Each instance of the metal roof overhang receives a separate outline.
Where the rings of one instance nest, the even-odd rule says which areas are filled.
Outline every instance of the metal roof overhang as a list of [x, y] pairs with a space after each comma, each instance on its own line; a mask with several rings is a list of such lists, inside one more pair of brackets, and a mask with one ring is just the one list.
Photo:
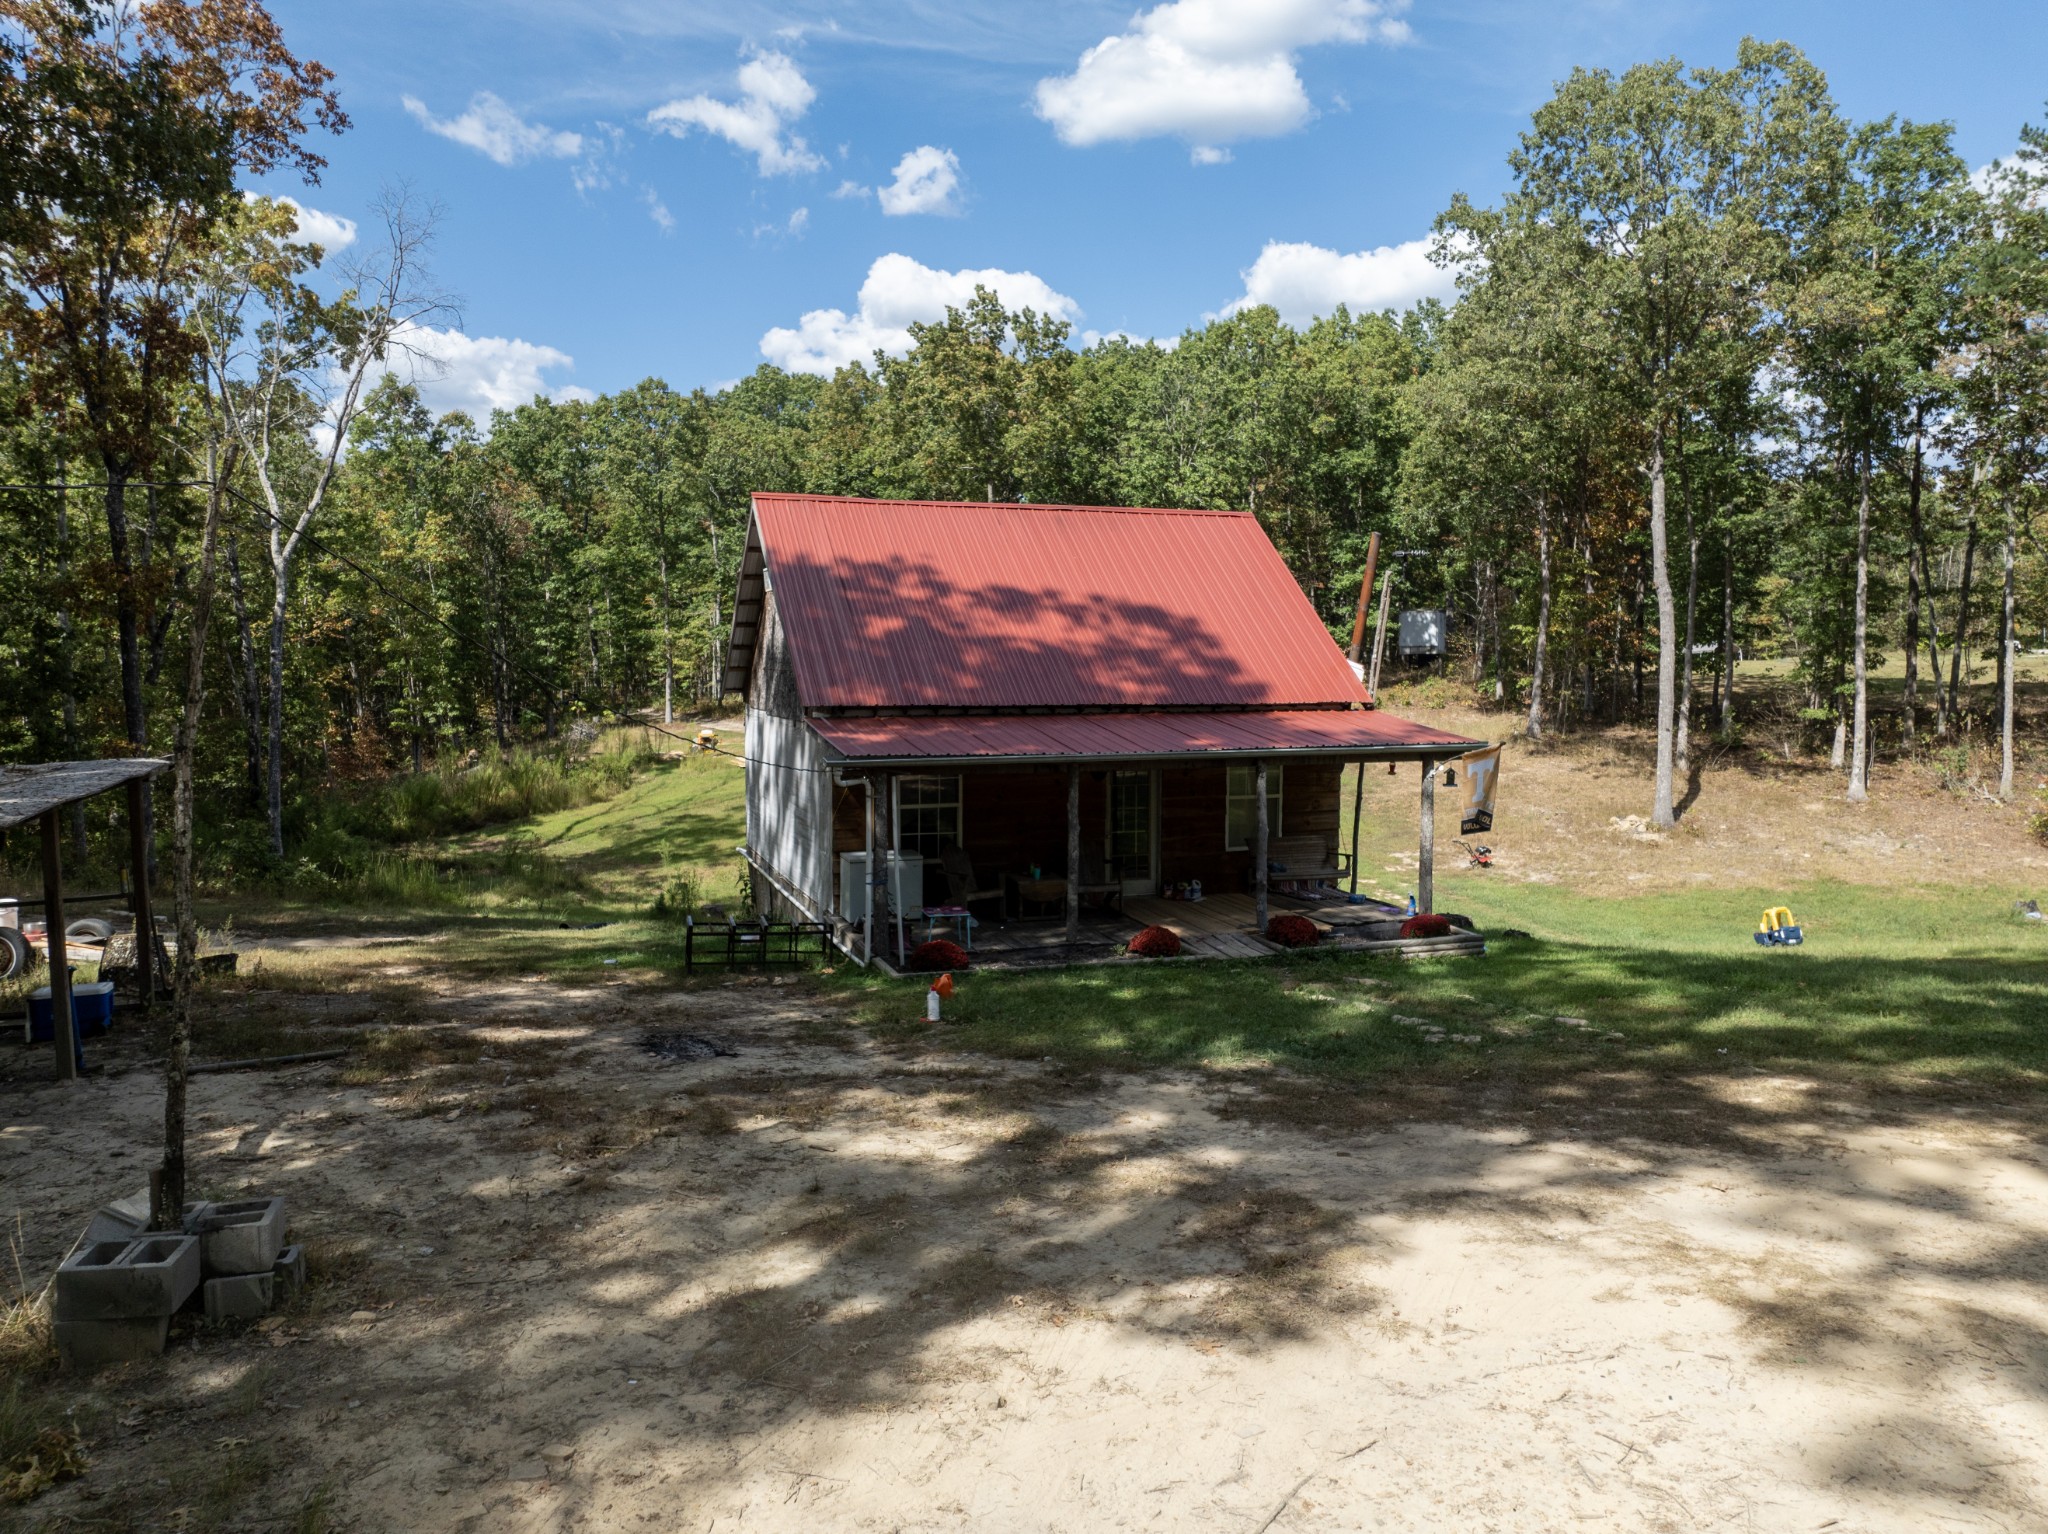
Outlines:
[[808, 721], [837, 760], [847, 765], [884, 767], [1013, 763], [1054, 765], [1079, 762], [1192, 760], [1225, 756], [1291, 758], [1411, 760], [1452, 758], [1486, 743], [1373, 710], [1309, 709], [1028, 715], [812, 716]]
[[140, 757], [22, 765], [0, 766], [0, 831], [29, 823], [50, 810], [59, 809], [122, 786], [131, 781], [155, 776], [170, 765], [166, 760]]

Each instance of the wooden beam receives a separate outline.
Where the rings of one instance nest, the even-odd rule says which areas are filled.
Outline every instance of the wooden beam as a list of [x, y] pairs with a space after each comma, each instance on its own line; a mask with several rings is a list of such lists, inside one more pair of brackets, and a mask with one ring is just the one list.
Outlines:
[[134, 918], [135, 936], [134, 950], [141, 1002], [145, 1009], [152, 1009], [156, 1003], [159, 972], [159, 945], [154, 924], [150, 884], [150, 862], [147, 841], [147, 783], [140, 779], [131, 779], [126, 786], [127, 809], [132, 877], [129, 907]]
[[1359, 875], [1359, 856], [1360, 822], [1362, 811], [1362, 787], [1366, 763], [1361, 761], [1355, 764], [1353, 819], [1351, 842], [1351, 862], [1350, 893], [1355, 895], [1358, 889]]
[[1080, 819], [1081, 769], [1077, 763], [1068, 768], [1066, 916], [1066, 941], [1070, 946], [1078, 941], [1081, 880], [1081, 834]]
[[77, 1080], [77, 1046], [62, 895], [60, 810], [52, 808], [41, 814], [42, 864], [47, 947], [49, 958], [55, 1077], [62, 1083]]
[[865, 859], [863, 874], [866, 884], [863, 902], [864, 913], [862, 963], [865, 968], [874, 962], [875, 905], [879, 880], [877, 836], [876, 780], [870, 776], [863, 779], [865, 806]]
[[1419, 914], [1433, 912], [1433, 873], [1435, 826], [1435, 762], [1424, 758], [1421, 797], [1417, 906]]
[[1265, 758], [1260, 758], [1255, 764], [1255, 782], [1256, 828], [1254, 852], [1255, 925], [1260, 936], [1264, 935], [1269, 919], [1269, 825], [1267, 796], [1268, 766]]

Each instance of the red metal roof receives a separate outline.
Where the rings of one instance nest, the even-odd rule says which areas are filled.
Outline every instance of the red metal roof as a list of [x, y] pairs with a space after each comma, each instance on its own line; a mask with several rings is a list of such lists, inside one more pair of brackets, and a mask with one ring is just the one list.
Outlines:
[[1454, 756], [1484, 743], [1374, 710], [1314, 709], [1231, 712], [1092, 713], [1047, 715], [813, 716], [809, 723], [838, 754], [855, 761], [969, 761], [977, 759], [1096, 760], [1120, 758], [1164, 758], [1229, 753], [1269, 754], [1314, 753], [1355, 757], [1382, 754], [1418, 755], [1427, 747], [1437, 756]]
[[757, 493], [753, 509], [778, 612], [787, 632], [801, 699], [806, 708], [919, 708], [1317, 706], [1347, 708], [1367, 695], [1256, 519], [1247, 513], [1003, 503], [914, 502]]

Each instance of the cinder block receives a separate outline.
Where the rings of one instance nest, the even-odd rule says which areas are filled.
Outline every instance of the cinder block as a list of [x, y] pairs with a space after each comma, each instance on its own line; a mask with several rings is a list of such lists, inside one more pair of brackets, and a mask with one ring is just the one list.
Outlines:
[[272, 1275], [276, 1281], [276, 1300], [281, 1303], [296, 1297], [306, 1284], [307, 1266], [303, 1245], [293, 1244], [282, 1251], [273, 1266]]
[[54, 1337], [63, 1360], [72, 1371], [89, 1372], [100, 1367], [161, 1354], [168, 1334], [169, 1316], [74, 1321], [56, 1320], [53, 1324]]
[[[147, 1188], [121, 1199], [111, 1202], [95, 1213], [86, 1230], [85, 1240], [88, 1244], [108, 1241], [137, 1239], [147, 1232], [150, 1209], [150, 1198]], [[185, 1204], [181, 1226], [185, 1234], [196, 1234], [198, 1222], [213, 1207], [207, 1203], [195, 1202]]]
[[199, 1238], [181, 1235], [157, 1235], [126, 1242], [101, 1242], [83, 1248], [65, 1261], [57, 1273], [52, 1298], [52, 1315], [56, 1321], [78, 1322], [170, 1316], [192, 1295], [201, 1278]]
[[203, 1286], [205, 1313], [210, 1321], [253, 1318], [265, 1314], [272, 1308], [276, 1285], [272, 1272], [207, 1279]]
[[283, 1247], [286, 1228], [285, 1202], [282, 1197], [215, 1204], [199, 1220], [205, 1274], [219, 1276], [269, 1273]]

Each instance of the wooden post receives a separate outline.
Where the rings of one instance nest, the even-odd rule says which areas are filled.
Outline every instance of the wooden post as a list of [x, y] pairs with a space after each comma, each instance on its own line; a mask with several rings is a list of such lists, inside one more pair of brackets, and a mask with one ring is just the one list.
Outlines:
[[1269, 919], [1269, 830], [1267, 794], [1268, 773], [1266, 760], [1256, 761], [1254, 777], [1256, 815], [1254, 887], [1255, 893], [1255, 921], [1258, 934], [1263, 938]]
[[878, 880], [876, 830], [876, 792], [875, 779], [869, 775], [863, 779], [865, 807], [865, 857], [863, 876], [866, 886], [863, 896], [863, 942], [862, 963], [865, 968], [874, 962], [875, 903]]
[[880, 807], [884, 821], [884, 832], [878, 852], [881, 864], [876, 896], [882, 900], [886, 918], [893, 921], [899, 970], [904, 967], [906, 959], [905, 931], [901, 912], [896, 907], [894, 898], [901, 879], [896, 859], [899, 831], [895, 791], [896, 777], [892, 772], [882, 775]]
[[1081, 769], [1078, 763], [1069, 766], [1067, 821], [1066, 942], [1070, 945], [1077, 943], [1079, 932], [1081, 869], [1081, 832], [1080, 825]]
[[1380, 535], [1376, 531], [1370, 535], [1366, 563], [1361, 583], [1348, 655], [1349, 661], [1355, 665], [1361, 661], [1364, 636], [1367, 622], [1370, 598], [1379, 552]]
[[54, 808], [44, 812], [41, 819], [45, 920], [50, 972], [51, 1005], [56, 1079], [62, 1082], [77, 1080], [76, 1034], [69, 974], [62, 892], [60, 811]]
[[1418, 913], [1433, 912], [1433, 867], [1435, 828], [1435, 762], [1426, 758], [1422, 764], [1423, 772], [1421, 795], [1419, 862], [1417, 898]]
[[1351, 864], [1350, 893], [1357, 894], [1359, 877], [1359, 856], [1360, 820], [1362, 813], [1362, 788], [1365, 763], [1362, 759], [1355, 766], [1353, 820], [1351, 842]]
[[149, 849], [147, 844], [146, 781], [132, 778], [126, 785], [127, 808], [132, 876], [129, 906], [135, 925], [135, 958], [141, 1002], [145, 1010], [154, 1008], [157, 996], [158, 968], [158, 946], [151, 898]]
[[1394, 569], [1391, 565], [1383, 578], [1372, 656], [1367, 682], [1368, 692], [1376, 704], [1388, 622], [1388, 613]]

